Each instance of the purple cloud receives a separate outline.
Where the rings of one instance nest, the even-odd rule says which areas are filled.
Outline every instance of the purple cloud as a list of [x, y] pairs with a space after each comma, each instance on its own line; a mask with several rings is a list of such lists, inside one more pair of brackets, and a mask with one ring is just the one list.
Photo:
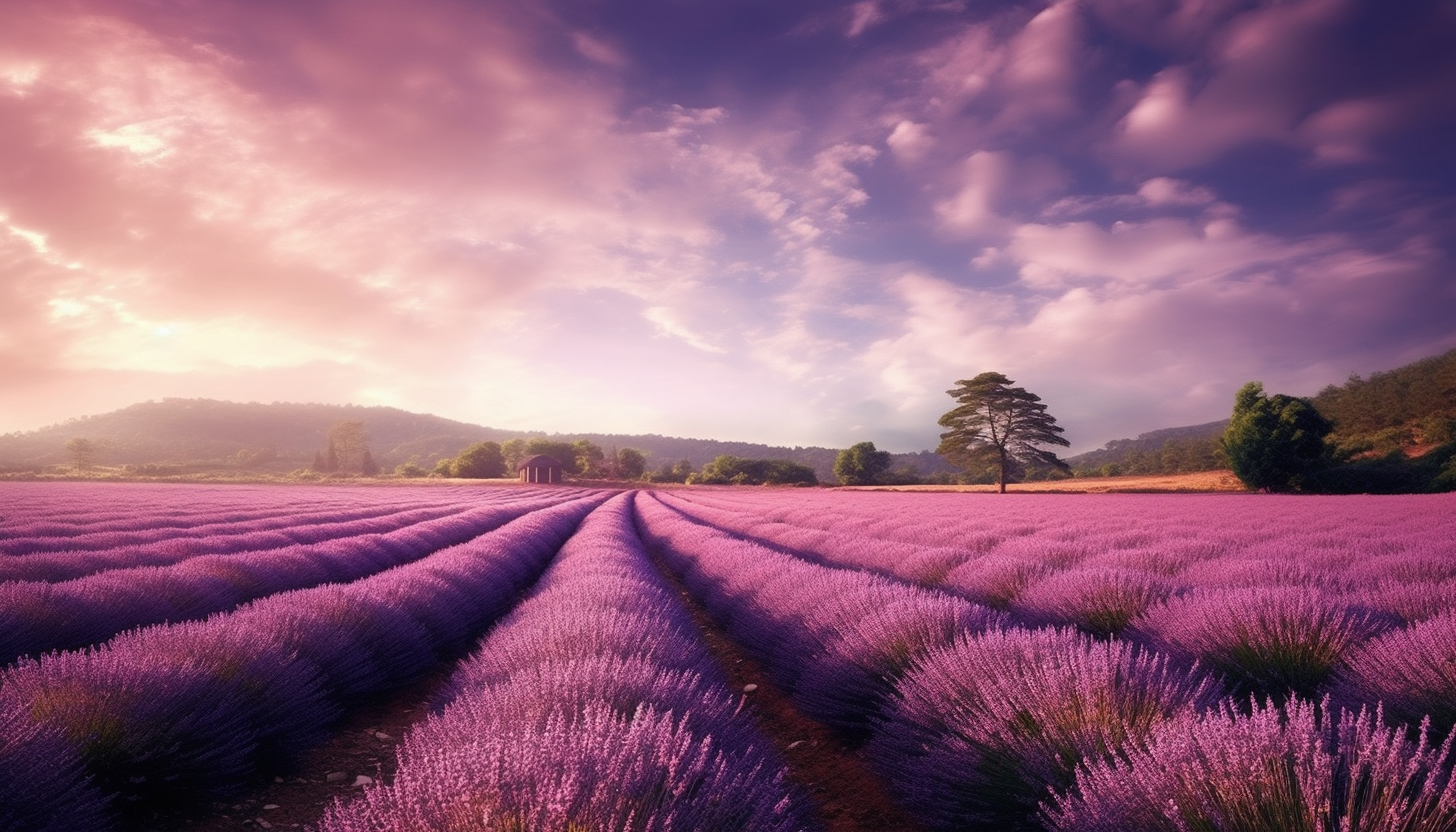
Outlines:
[[1044, 396], [1080, 450], [1146, 429], [1221, 418], [1244, 380], [1296, 393], [1456, 346], [1456, 292], [1450, 279], [1456, 156], [1456, 19], [1445, 4], [1425, 1], [1383, 11], [1352, 0], [1180, 4], [1155, 0], [965, 3], [748, 4], [647, 2], [629, 12], [562, 0], [542, 4], [325, 2], [158, 6], [144, 3], [10, 4], [0, 47], [0, 391], [7, 403], [0, 429], [17, 429], [165, 395], [379, 402], [503, 427], [643, 432], [838, 446], [869, 437], [900, 451], [932, 446], [953, 379], [997, 368]]

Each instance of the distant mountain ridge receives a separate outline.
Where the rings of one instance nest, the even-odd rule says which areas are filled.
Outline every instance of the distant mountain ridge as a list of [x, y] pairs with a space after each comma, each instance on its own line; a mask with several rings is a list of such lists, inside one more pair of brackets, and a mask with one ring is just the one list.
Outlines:
[[[77, 437], [101, 444], [104, 449], [96, 459], [98, 465], [248, 466], [259, 470], [286, 471], [308, 466], [325, 445], [329, 427], [340, 420], [363, 422], [370, 438], [371, 453], [385, 471], [411, 460], [429, 469], [438, 458], [453, 456], [470, 443], [542, 436], [554, 439], [586, 439], [608, 450], [630, 446], [645, 452], [652, 468], [686, 458], [697, 469], [723, 453], [752, 458], [788, 459], [813, 468], [822, 482], [834, 482], [833, 465], [838, 449], [815, 447], [785, 447], [754, 443], [644, 435], [584, 433], [559, 434], [492, 428], [391, 407], [284, 403], [240, 403], [206, 399], [171, 398], [137, 404], [108, 413], [78, 418], [29, 432], [0, 435], [0, 470], [63, 464], [73, 461], [65, 443]], [[905, 465], [922, 474], [951, 470], [944, 460], [928, 450], [915, 454], [894, 454], [894, 465]]]

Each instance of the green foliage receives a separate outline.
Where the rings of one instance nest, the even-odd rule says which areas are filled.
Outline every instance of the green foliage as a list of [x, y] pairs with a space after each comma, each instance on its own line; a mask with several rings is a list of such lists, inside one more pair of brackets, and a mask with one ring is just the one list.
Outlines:
[[872, 485], [881, 483], [886, 479], [892, 463], [892, 457], [889, 452], [877, 450], [873, 442], [866, 441], [858, 443], [840, 452], [835, 460], [834, 473], [842, 485]]
[[518, 470], [519, 463], [529, 455], [526, 450], [527, 442], [524, 438], [513, 438], [501, 443], [501, 448], [506, 470], [513, 473]]
[[972, 379], [958, 381], [956, 388], [946, 392], [957, 402], [957, 406], [942, 416], [938, 423], [949, 430], [942, 434], [938, 452], [973, 476], [994, 468], [1000, 489], [1004, 493], [1006, 483], [1024, 474], [1025, 468], [1018, 472], [1018, 466], [1041, 466], [1070, 474], [1070, 468], [1052, 452], [1041, 449], [1041, 445], [1070, 445], [1061, 435], [1063, 431], [1038, 397], [1022, 388], [1012, 386], [1012, 381], [1000, 372], [985, 372]]
[[[1340, 445], [1390, 428], [1409, 427], [1431, 417], [1456, 418], [1456, 349], [1440, 355], [1421, 360], [1390, 371], [1373, 373], [1367, 379], [1352, 374], [1344, 385], [1327, 387], [1312, 399], [1313, 403], [1335, 426], [1334, 439]], [[1441, 437], [1427, 440], [1431, 444], [1443, 443]]]
[[647, 481], [655, 483], [686, 483], [695, 473], [694, 467], [688, 459], [682, 459], [675, 463], [665, 463], [654, 471], [646, 475]]
[[424, 477], [431, 473], [413, 460], [399, 465], [393, 470], [396, 476], [412, 478]]
[[564, 473], [572, 475], [584, 473], [578, 464], [578, 444], [570, 441], [554, 440], [543, 437], [527, 439], [522, 459], [537, 455], [546, 455], [552, 457], [562, 464]]
[[777, 459], [748, 459], [731, 455], [721, 455], [709, 463], [699, 472], [688, 478], [688, 482], [699, 484], [734, 485], [818, 485], [817, 477], [812, 468], [787, 460]]
[[1434, 445], [1445, 445], [1456, 441], [1456, 419], [1449, 415], [1441, 414], [1429, 414], [1420, 420], [1417, 430], [1419, 443]]
[[[1090, 452], [1068, 460], [1074, 467], [1075, 476], [1082, 477], [1183, 474], [1229, 468], [1221, 447], [1221, 437], [1225, 424], [1219, 423], [1221, 429], [1208, 435], [1170, 436], [1151, 446], [1143, 438], [1114, 440], [1098, 451]], [[1145, 436], [1165, 433], [1158, 431]]]
[[619, 478], [625, 480], [641, 480], [645, 474], [647, 461], [646, 456], [642, 451], [634, 448], [626, 447], [618, 450], [615, 455], [616, 459], [616, 473]]
[[1385, 494], [1456, 491], [1456, 442], [1449, 442], [1413, 458], [1398, 450], [1378, 456], [1363, 456], [1320, 471], [1310, 478], [1308, 490], [1323, 493], [1351, 494], [1358, 493]]
[[486, 441], [472, 444], [463, 450], [453, 460], [450, 465], [450, 476], [458, 478], [485, 479], [499, 478], [506, 475], [506, 468], [501, 446], [494, 442]]
[[[611, 478], [613, 465], [608, 465], [606, 457], [601, 447], [586, 439], [579, 439], [571, 443], [576, 472], [583, 476], [590, 478]], [[565, 464], [568, 460], [556, 457]]]
[[1305, 491], [1313, 474], [1329, 466], [1330, 457], [1324, 441], [1334, 427], [1308, 400], [1280, 394], [1266, 397], [1261, 382], [1249, 382], [1236, 393], [1233, 415], [1222, 439], [1222, 448], [1234, 473], [1249, 488], [1274, 492]]

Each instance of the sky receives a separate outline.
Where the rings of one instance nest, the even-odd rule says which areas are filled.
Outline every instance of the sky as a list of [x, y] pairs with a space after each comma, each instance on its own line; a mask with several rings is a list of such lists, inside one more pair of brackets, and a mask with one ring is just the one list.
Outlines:
[[1077, 453], [1146, 431], [1225, 418], [1245, 381], [1294, 396], [1456, 348], [1456, 3], [1442, 0], [1066, 0], [1035, 2], [904, 0], [0, 0], [0, 432], [24, 430], [163, 397], [387, 405], [495, 427], [556, 432], [640, 433], [839, 448], [866, 439], [895, 452], [934, 449], [954, 383], [994, 369], [1042, 398]]

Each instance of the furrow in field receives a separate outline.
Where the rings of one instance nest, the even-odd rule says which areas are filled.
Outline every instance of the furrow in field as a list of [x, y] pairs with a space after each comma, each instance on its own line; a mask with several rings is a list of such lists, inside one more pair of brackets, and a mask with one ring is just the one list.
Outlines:
[[332, 832], [427, 830], [450, 828], [696, 831], [709, 829], [795, 832], [809, 829], [802, 796], [786, 782], [782, 763], [731, 692], [684, 608], [649, 563], [633, 528], [629, 495], [619, 496], [589, 516], [529, 597], [505, 618], [450, 680], [442, 712], [404, 738], [396, 778], [329, 812], [320, 829]]
[[[281, 593], [204, 621], [152, 627], [125, 634], [92, 651], [52, 654], [0, 671], [0, 721], [9, 731], [0, 746], [0, 790], [15, 829], [108, 828], [93, 822], [98, 805], [110, 815], [145, 812], [152, 806], [230, 796], [258, 772], [278, 769], [318, 740], [344, 707], [418, 677], [438, 660], [470, 643], [532, 583], [581, 520], [606, 497], [588, 496], [527, 514], [488, 533], [416, 561], [355, 582]], [[64, 777], [26, 765], [38, 754], [49, 755]]]
[[[241, 519], [231, 515], [198, 515], [185, 522], [171, 521], [149, 513], [144, 506], [138, 506], [123, 520], [105, 523], [83, 508], [73, 523], [42, 525], [30, 524], [1, 531], [0, 554], [27, 555], [103, 550], [191, 538], [218, 538], [272, 531], [285, 536], [296, 529], [323, 523], [355, 521], [413, 510], [439, 510], [452, 506], [466, 509], [477, 497], [460, 495], [454, 500], [418, 499], [388, 503], [377, 501], [366, 509], [355, 503], [332, 507], [309, 500], [310, 494], [294, 494], [298, 500], [284, 501], [279, 494], [268, 495], [276, 502], [258, 508], [257, 516]], [[493, 495], [492, 501], [536, 498], [540, 495], [522, 490]]]
[[269, 595], [331, 582], [349, 582], [424, 557], [439, 549], [462, 543], [527, 513], [551, 505], [549, 501], [511, 503], [481, 507], [382, 534], [359, 534], [322, 543], [240, 554], [196, 556], [168, 566], [148, 566], [113, 570], [66, 582], [12, 582], [0, 584], [0, 664], [54, 650], [68, 650], [99, 643], [124, 630], [156, 623], [195, 620]]

